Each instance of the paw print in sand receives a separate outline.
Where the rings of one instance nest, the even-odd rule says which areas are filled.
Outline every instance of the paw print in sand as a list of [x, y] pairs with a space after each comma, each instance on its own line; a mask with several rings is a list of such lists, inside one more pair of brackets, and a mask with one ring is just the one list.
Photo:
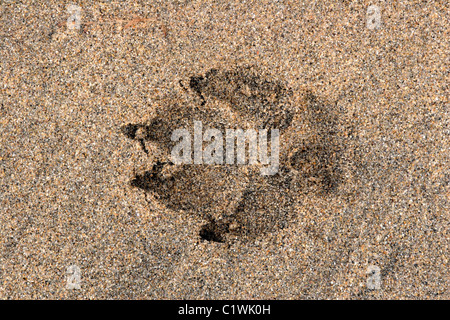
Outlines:
[[[312, 194], [325, 196], [336, 191], [341, 180], [340, 160], [341, 142], [337, 128], [339, 119], [334, 110], [309, 91], [297, 92], [263, 74], [257, 67], [239, 66], [227, 70], [211, 69], [206, 74], [191, 76], [185, 87], [180, 80], [181, 86], [190, 93], [190, 99], [168, 98], [156, 110], [156, 116], [144, 122], [124, 125], [121, 130], [127, 137], [138, 142], [147, 154], [146, 144], [155, 144], [160, 152], [149, 170], [135, 175], [131, 180], [131, 186], [153, 193], [160, 202], [170, 209], [195, 216], [206, 222], [199, 231], [200, 238], [210, 241], [226, 242], [232, 239], [251, 240], [268, 233], [287, 227], [295, 216], [294, 206], [302, 195]], [[184, 128], [193, 134], [194, 121], [201, 121], [204, 129], [213, 128], [223, 132], [227, 129], [279, 130], [279, 164], [277, 172], [272, 175], [261, 175], [260, 164], [198, 164], [174, 164], [171, 158], [171, 152], [177, 143], [171, 140], [172, 133], [175, 129]]]

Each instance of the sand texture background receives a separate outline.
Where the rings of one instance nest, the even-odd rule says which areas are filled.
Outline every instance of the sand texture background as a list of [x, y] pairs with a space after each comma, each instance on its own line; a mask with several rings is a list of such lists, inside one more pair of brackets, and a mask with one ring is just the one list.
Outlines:
[[[182, 1], [134, 1], [72, 2], [82, 8], [80, 30], [67, 29], [68, 1], [0, 1], [0, 299], [442, 299], [449, 298], [449, 190], [450, 177], [449, 76], [449, 5], [447, 1]], [[202, 240], [198, 232], [207, 221], [200, 216], [181, 212], [129, 183], [136, 174], [151, 168], [162, 149], [146, 141], [147, 155], [140, 144], [122, 133], [124, 124], [145, 122], [172, 105], [201, 106], [198, 94], [185, 88], [193, 76], [205, 75], [210, 69], [231, 70], [240, 66], [254, 66], [260, 76], [285, 85], [293, 106], [306, 109], [305, 93], [313, 93], [340, 122], [336, 127], [343, 164], [338, 186], [330, 192], [300, 192], [288, 219], [248, 240], [238, 237], [221, 242]], [[81, 289], [67, 289], [67, 268], [73, 264], [81, 269]], [[377, 5], [381, 12], [381, 27], [372, 30], [366, 26], [368, 5]], [[368, 270], [372, 265], [380, 267], [381, 287], [375, 290], [367, 288]], [[222, 110], [226, 104], [205, 96], [207, 107], [213, 105]], [[241, 192], [245, 181], [230, 190]]]

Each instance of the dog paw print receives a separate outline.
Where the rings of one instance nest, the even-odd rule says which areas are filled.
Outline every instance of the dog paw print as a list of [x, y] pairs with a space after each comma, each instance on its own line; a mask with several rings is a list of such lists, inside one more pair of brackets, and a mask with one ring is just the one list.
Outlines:
[[[123, 134], [140, 145], [152, 162], [148, 170], [137, 174], [130, 181], [130, 185], [150, 193], [167, 208], [202, 219], [205, 223], [198, 232], [200, 238], [208, 241], [227, 242], [233, 239], [250, 240], [286, 227], [295, 216], [294, 206], [299, 195], [312, 193], [325, 195], [336, 190], [341, 180], [339, 162], [340, 148], [336, 125], [337, 118], [330, 107], [325, 106], [312, 92], [296, 93], [281, 82], [265, 75], [255, 66], [238, 66], [230, 69], [211, 69], [203, 75], [193, 75], [186, 81], [180, 81], [180, 85], [189, 93], [189, 99], [169, 97], [157, 107], [155, 116], [143, 122], [126, 124], [122, 128]], [[175, 164], [171, 155], [178, 142], [172, 140], [172, 134], [175, 129], [183, 128], [188, 135], [195, 136], [194, 122], [202, 122], [202, 131], [213, 128], [221, 133], [230, 129], [279, 130], [279, 149], [277, 173], [269, 175], [261, 175], [261, 163], [236, 164], [225, 161], [225, 153], [221, 163], [205, 164], [187, 163]], [[149, 153], [148, 144], [155, 145], [159, 152], [157, 156]], [[244, 146], [244, 153], [250, 157], [250, 144]], [[226, 145], [225, 139], [218, 145]]]

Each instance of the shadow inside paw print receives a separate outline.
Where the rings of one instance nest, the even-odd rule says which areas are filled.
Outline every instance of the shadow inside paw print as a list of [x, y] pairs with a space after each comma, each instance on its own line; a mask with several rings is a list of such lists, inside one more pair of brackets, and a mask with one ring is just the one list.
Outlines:
[[[156, 108], [156, 116], [145, 122], [122, 126], [122, 132], [129, 138], [138, 142], [147, 154], [147, 144], [152, 144], [158, 148], [159, 152], [150, 169], [135, 176], [131, 181], [131, 185], [151, 193], [168, 208], [194, 215], [208, 222], [199, 231], [200, 238], [208, 241], [225, 242], [233, 238], [249, 240], [288, 226], [295, 216], [294, 205], [301, 194], [315, 194], [326, 195], [336, 190], [341, 180], [340, 164], [340, 142], [337, 127], [338, 118], [330, 107], [323, 103], [310, 92], [303, 92], [294, 100], [294, 92], [282, 83], [265, 76], [254, 67], [236, 67], [230, 70], [211, 69], [204, 75], [191, 77], [187, 89], [180, 83], [190, 94], [191, 99], [169, 98]], [[173, 164], [170, 154], [176, 143], [170, 139], [174, 129], [185, 128], [193, 136], [193, 121], [202, 121], [203, 129], [214, 128], [224, 132], [228, 128], [280, 129], [280, 141], [279, 170], [275, 175], [264, 176], [260, 174], [259, 165], [215, 164]]]

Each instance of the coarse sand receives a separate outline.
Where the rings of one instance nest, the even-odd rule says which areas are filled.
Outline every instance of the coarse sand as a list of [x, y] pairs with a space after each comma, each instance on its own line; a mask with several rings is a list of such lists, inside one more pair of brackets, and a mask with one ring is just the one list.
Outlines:
[[[0, 299], [449, 299], [449, 197], [450, 169], [449, 84], [449, 3], [445, 1], [273, 1], [53, 1], [0, 1]], [[282, 127], [279, 177], [262, 177], [250, 166], [186, 167], [166, 166], [169, 134], [184, 120], [197, 118], [205, 122], [234, 126], [273, 124]]]

